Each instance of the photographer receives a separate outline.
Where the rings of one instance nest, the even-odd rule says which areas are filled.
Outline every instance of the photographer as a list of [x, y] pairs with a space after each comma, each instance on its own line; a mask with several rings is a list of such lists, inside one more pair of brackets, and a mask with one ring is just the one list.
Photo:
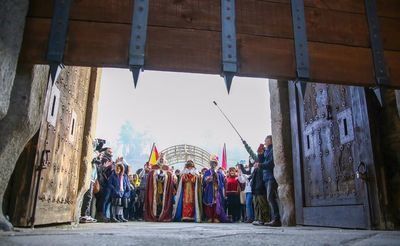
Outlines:
[[88, 223], [97, 222], [97, 220], [92, 217], [91, 214], [91, 206], [92, 202], [93, 194], [98, 192], [100, 188], [99, 183], [97, 179], [98, 175], [97, 174], [97, 166], [100, 162], [102, 155], [99, 151], [105, 143], [105, 140], [101, 139], [95, 139], [94, 142], [94, 149], [95, 147], [94, 157], [91, 163], [92, 167], [92, 171], [91, 175], [90, 186], [89, 188], [84, 195], [84, 196], [81, 209], [81, 216], [79, 220], [82, 223]]
[[105, 222], [110, 222], [110, 217], [111, 213], [110, 209], [111, 203], [111, 190], [108, 185], [108, 180], [113, 172], [115, 164], [112, 160], [113, 152], [111, 147], [101, 148], [102, 157], [101, 155], [100, 163], [97, 165], [98, 175], [98, 179], [100, 186], [100, 191], [97, 196], [98, 201], [101, 201], [95, 205], [97, 205], [97, 211], [101, 211], [102, 215], [101, 219]]

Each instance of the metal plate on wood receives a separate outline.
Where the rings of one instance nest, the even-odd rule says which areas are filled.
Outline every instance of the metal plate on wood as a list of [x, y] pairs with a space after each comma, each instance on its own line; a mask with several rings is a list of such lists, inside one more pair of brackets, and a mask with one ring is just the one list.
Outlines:
[[301, 80], [309, 78], [309, 59], [307, 39], [306, 26], [305, 16], [304, 9], [304, 0], [291, 0], [292, 19], [295, 49], [296, 63], [296, 68], [297, 78]]
[[313, 130], [311, 125], [310, 125], [306, 127], [303, 134], [304, 138], [303, 139], [304, 151], [304, 155], [305, 157], [309, 157], [315, 154], [314, 149], [314, 135]]
[[54, 83], [52, 87], [52, 91], [50, 97], [49, 110], [48, 108], [47, 121], [54, 127], [55, 127], [57, 122], [57, 118], [59, 106], [60, 98], [60, 91], [55, 83]]
[[135, 0], [134, 2], [132, 22], [131, 32], [131, 36], [129, 50], [129, 66], [131, 71], [132, 71], [134, 82], [136, 88], [140, 71], [143, 67], [145, 59], [145, 48], [147, 36], [147, 30], [148, 16], [149, 4], [148, 0]]
[[236, 0], [221, 0], [221, 20], [222, 30], [221, 34], [222, 46], [222, 66], [223, 74], [227, 89], [229, 94], [233, 78], [237, 71], [237, 56], [236, 33], [236, 12], [235, 8]]
[[350, 108], [347, 109], [338, 113], [337, 116], [339, 127], [340, 144], [345, 144], [350, 142], [354, 140], [354, 130], [352, 112]]

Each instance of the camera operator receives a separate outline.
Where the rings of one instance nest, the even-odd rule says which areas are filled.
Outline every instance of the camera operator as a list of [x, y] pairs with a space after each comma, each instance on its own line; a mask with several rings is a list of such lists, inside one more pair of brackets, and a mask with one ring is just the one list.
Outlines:
[[99, 164], [97, 164], [98, 179], [100, 186], [100, 191], [96, 197], [100, 202], [96, 204], [97, 206], [97, 211], [101, 211], [102, 216], [101, 219], [105, 222], [110, 222], [110, 217], [111, 197], [111, 191], [108, 185], [108, 180], [112, 173], [114, 169], [115, 164], [112, 160], [113, 152], [111, 147], [105, 147], [100, 150], [101, 155]]
[[92, 217], [91, 214], [91, 206], [92, 202], [93, 194], [98, 192], [100, 187], [99, 188], [99, 183], [97, 179], [98, 175], [97, 174], [97, 166], [100, 162], [102, 157], [102, 153], [99, 152], [99, 151], [105, 143], [105, 140], [101, 139], [95, 139], [93, 144], [94, 146], [94, 157], [91, 163], [92, 167], [92, 171], [91, 175], [90, 186], [89, 188], [84, 195], [84, 196], [81, 209], [81, 213], [80, 222], [82, 223], [86, 223], [97, 222], [97, 220]]

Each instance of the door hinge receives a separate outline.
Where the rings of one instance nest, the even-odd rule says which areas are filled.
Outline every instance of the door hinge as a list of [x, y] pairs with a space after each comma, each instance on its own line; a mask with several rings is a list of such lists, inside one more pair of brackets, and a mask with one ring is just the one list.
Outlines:
[[306, 83], [309, 79], [310, 75], [309, 68], [309, 58], [307, 38], [304, 5], [304, 0], [291, 0], [292, 21], [294, 40], [294, 47], [296, 62], [296, 81], [301, 92], [304, 98], [306, 87]]
[[69, 22], [69, 17], [71, 5], [73, 0], [54, 0], [53, 17], [52, 17], [50, 34], [49, 38], [48, 49], [46, 58], [49, 63], [50, 67], [50, 77], [53, 85], [56, 81], [60, 71], [64, 66], [62, 65], [64, 52], [68, 30]]
[[386, 86], [390, 85], [390, 80], [384, 56], [384, 50], [381, 36], [378, 16], [377, 11], [376, 0], [365, 0], [365, 6], [368, 24], [371, 47], [374, 67], [374, 73], [377, 86], [374, 88], [374, 92], [381, 106], [385, 105], [384, 104], [384, 91]]
[[145, 48], [147, 36], [148, 22], [149, 0], [135, 0], [133, 8], [133, 15], [132, 19], [131, 34], [129, 52], [129, 67], [131, 71], [133, 76], [134, 86], [136, 88], [138, 82], [140, 71], [143, 71], [143, 69], [145, 58]]
[[237, 58], [236, 25], [236, 15], [235, 0], [221, 0], [221, 20], [222, 30], [221, 34], [222, 48], [222, 75], [224, 78], [225, 84], [229, 95], [233, 78], [237, 72]]

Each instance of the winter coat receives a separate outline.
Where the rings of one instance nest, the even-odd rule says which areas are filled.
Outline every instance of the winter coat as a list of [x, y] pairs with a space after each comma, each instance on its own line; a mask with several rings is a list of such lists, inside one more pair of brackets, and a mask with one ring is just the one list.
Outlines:
[[130, 183], [127, 175], [125, 174], [123, 174], [123, 183], [122, 181], [123, 188], [121, 191], [120, 186], [120, 175], [119, 177], [115, 172], [115, 170], [111, 175], [108, 180], [108, 186], [111, 190], [111, 197], [114, 198], [120, 198], [124, 197], [129, 198], [130, 196]]
[[264, 160], [261, 162], [260, 160], [260, 167], [263, 171], [263, 178], [264, 182], [267, 182], [271, 180], [275, 180], [273, 171], [274, 169], [273, 149], [272, 145], [271, 144], [265, 151], [264, 154]]
[[250, 177], [251, 182], [251, 186], [252, 194], [255, 195], [264, 195], [266, 194], [265, 187], [265, 183], [263, 179], [263, 170], [260, 168], [255, 168]]

